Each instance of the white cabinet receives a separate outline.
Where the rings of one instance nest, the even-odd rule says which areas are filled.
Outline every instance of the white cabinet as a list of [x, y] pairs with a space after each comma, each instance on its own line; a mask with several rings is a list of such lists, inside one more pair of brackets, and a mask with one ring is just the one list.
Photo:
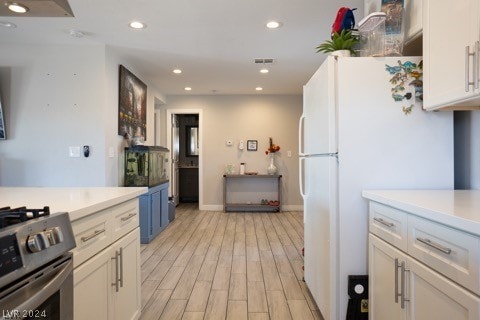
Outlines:
[[466, 109], [480, 106], [480, 91], [478, 83], [479, 65], [478, 43], [480, 39], [479, 34], [479, 0], [464, 0], [453, 3], [447, 0], [423, 0], [423, 46], [424, 68], [424, 108], [431, 110], [447, 107], [455, 107], [455, 109]]
[[[128, 320], [137, 319], [140, 315], [141, 304], [140, 295], [141, 276], [140, 275], [140, 234], [139, 227], [121, 239], [116, 242], [112, 247], [113, 254], [112, 258], [117, 257], [111, 260], [113, 265], [111, 269], [112, 275], [112, 283], [113, 297], [113, 305], [114, 307], [112, 320]], [[118, 288], [116, 287], [118, 282]]]
[[421, 320], [425, 319], [448, 320], [468, 320], [479, 319], [480, 313], [480, 298], [471, 293], [382, 240], [370, 233], [369, 238], [369, 319], [410, 320], [416, 319]]
[[[480, 318], [480, 294], [478, 272], [480, 268], [478, 259], [479, 253], [479, 238], [458, 230], [376, 202], [370, 202], [369, 266], [369, 319], [418, 320], [428, 319], [445, 320], [471, 320]], [[404, 245], [405, 241], [398, 241], [400, 235], [409, 245]], [[406, 228], [408, 232], [401, 231]], [[382, 223], [377, 222], [382, 218]], [[385, 232], [390, 229], [394, 231]]]
[[381, 240], [370, 233], [369, 238], [369, 320], [384, 320], [382, 319], [396, 320], [406, 319], [406, 314], [398, 303], [399, 281], [398, 275], [399, 275], [398, 265], [406, 262], [406, 255], [392, 246]]
[[72, 223], [78, 247], [74, 250], [74, 320], [102, 319], [107, 320], [129, 320], [138, 319], [140, 315], [141, 303], [140, 288], [141, 284], [140, 267], [140, 233], [138, 215], [138, 198], [113, 207], [76, 221]]

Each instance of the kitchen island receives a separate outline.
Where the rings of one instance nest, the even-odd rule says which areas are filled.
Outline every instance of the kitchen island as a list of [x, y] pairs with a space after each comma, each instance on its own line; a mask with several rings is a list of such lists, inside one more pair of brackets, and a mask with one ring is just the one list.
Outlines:
[[411, 319], [480, 319], [480, 190], [379, 190], [377, 191], [363, 191], [363, 197], [369, 199], [369, 258], [369, 319], [398, 319], [407, 317]]
[[39, 208], [49, 206], [52, 215], [58, 212], [68, 212], [72, 225], [76, 246], [73, 250], [73, 276], [74, 316], [75, 320], [92, 319], [118, 320], [127, 319], [138, 319], [141, 311], [141, 296], [140, 292], [141, 282], [140, 257], [139, 203], [138, 197], [148, 191], [147, 187], [75, 188], [52, 188], [0, 187], [0, 206]]

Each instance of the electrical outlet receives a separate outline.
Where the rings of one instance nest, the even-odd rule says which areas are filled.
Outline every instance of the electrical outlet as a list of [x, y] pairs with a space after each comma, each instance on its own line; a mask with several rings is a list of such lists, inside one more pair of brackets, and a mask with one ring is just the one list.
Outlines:
[[115, 148], [111, 146], [110, 148], [109, 146], [109, 157], [112, 158], [115, 156], [114, 149]]
[[289, 149], [287, 152], [287, 157], [289, 157], [289, 159], [292, 155], [292, 153]]

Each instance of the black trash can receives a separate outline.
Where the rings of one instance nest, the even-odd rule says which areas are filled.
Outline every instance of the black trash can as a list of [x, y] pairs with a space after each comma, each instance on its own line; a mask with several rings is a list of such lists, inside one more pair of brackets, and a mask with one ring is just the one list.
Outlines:
[[172, 222], [175, 218], [175, 207], [176, 207], [174, 198], [173, 197], [169, 197], [168, 200], [168, 212], [169, 222]]

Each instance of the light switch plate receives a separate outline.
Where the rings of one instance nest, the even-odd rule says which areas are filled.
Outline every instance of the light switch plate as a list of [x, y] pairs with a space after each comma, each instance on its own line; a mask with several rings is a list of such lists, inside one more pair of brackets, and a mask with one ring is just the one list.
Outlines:
[[80, 146], [70, 146], [69, 149], [69, 157], [80, 157]]
[[111, 146], [110, 148], [109, 146], [109, 157], [112, 158], [115, 156], [114, 149], [115, 148]]

